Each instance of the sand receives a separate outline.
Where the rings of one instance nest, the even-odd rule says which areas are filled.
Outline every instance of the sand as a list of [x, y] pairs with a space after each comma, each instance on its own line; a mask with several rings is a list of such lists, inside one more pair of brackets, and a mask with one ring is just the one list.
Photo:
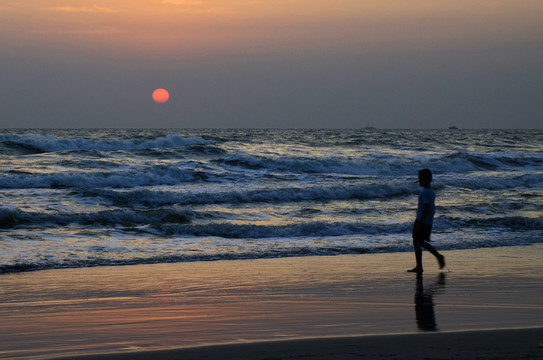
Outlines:
[[543, 344], [539, 344], [543, 336], [543, 328], [537, 329], [523, 329], [419, 334], [310, 339], [224, 345], [194, 348], [118, 354], [106, 354], [78, 357], [77, 360], [148, 360], [152, 359], [169, 360], [179, 359], [188, 360], [206, 359], [211, 360], [227, 359], [250, 360], [276, 360], [299, 359], [326, 360], [370, 359], [409, 360], [432, 359], [501, 359], [505, 360], [518, 359], [543, 359]]
[[0, 317], [0, 357], [10, 359], [38, 359], [103, 353], [110, 359], [197, 359], [201, 358], [276, 359], [300, 358], [323, 359], [380, 358], [397, 359], [424, 358], [499, 359], [524, 358], [543, 359], [543, 298], [543, 244], [519, 247], [453, 251], [444, 252], [449, 266], [441, 273], [429, 253], [424, 254], [425, 272], [422, 278], [404, 271], [413, 265], [413, 253], [350, 255], [320, 257], [204, 262], [54, 270], [0, 275]]

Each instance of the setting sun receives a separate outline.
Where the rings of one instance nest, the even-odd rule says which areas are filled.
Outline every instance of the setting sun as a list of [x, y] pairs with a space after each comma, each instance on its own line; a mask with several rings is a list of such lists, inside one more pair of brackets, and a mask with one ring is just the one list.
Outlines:
[[163, 103], [167, 102], [170, 96], [168, 91], [162, 88], [160, 88], [155, 90], [154, 91], [152, 95], [153, 99], [156, 103]]

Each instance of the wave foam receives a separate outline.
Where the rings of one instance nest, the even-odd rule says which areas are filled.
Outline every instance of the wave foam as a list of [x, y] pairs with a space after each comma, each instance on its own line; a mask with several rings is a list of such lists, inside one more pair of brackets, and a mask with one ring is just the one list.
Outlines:
[[38, 152], [52, 152], [80, 150], [89, 151], [89, 150], [104, 151], [136, 150], [162, 148], [176, 148], [193, 145], [212, 144], [214, 142], [198, 137], [192, 137], [186, 138], [176, 134], [171, 134], [153, 139], [137, 139], [115, 140], [100, 140], [84, 138], [61, 138], [51, 135], [34, 134], [12, 135], [8, 135], [0, 134], [0, 142], [6, 143], [12, 147], [18, 146], [24, 149], [31, 150]]

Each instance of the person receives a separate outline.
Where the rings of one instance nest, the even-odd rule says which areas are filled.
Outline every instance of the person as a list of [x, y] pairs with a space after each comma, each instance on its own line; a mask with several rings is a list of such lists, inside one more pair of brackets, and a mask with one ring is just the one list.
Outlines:
[[416, 267], [407, 272], [423, 273], [422, 256], [422, 247], [427, 250], [437, 258], [439, 264], [439, 268], [443, 269], [445, 265], [445, 258], [429, 243], [433, 223], [433, 219], [435, 212], [435, 194], [431, 187], [432, 173], [430, 169], [423, 169], [418, 172], [419, 185], [423, 187], [423, 189], [418, 198], [418, 205], [415, 223], [414, 224], [412, 235], [416, 261]]

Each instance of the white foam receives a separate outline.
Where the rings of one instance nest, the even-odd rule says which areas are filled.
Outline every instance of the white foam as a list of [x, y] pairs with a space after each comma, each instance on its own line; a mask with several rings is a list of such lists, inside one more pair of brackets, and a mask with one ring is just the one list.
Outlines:
[[0, 141], [8, 141], [20, 144], [37, 149], [44, 152], [53, 152], [73, 150], [90, 150], [105, 151], [128, 150], [135, 150], [161, 148], [175, 148], [198, 144], [211, 144], [214, 142], [198, 137], [192, 137], [186, 138], [174, 133], [166, 136], [148, 140], [142, 139], [131, 139], [119, 140], [115, 139], [107, 140], [100, 140], [84, 138], [61, 138], [51, 135], [36, 134], [8, 135], [0, 134]]

